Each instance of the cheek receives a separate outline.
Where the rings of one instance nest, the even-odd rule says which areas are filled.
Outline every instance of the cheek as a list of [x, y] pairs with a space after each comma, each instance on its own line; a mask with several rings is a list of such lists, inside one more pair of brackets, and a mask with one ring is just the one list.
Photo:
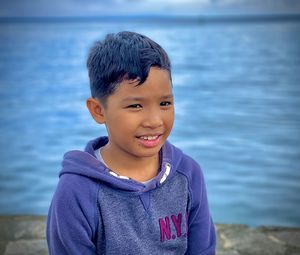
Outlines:
[[129, 114], [125, 112], [126, 113], [121, 113], [123, 114], [116, 115], [112, 118], [110, 118], [110, 123], [113, 129], [118, 130], [121, 132], [128, 132], [135, 129], [139, 122], [140, 121], [137, 115], [133, 114]]
[[169, 111], [171, 112], [166, 113], [165, 120], [166, 125], [170, 128], [172, 128], [174, 123], [174, 111]]

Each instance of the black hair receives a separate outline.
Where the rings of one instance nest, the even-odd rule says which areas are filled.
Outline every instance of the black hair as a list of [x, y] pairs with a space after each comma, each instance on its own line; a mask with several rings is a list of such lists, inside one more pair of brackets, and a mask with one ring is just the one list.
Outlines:
[[150, 68], [154, 66], [168, 71], [171, 79], [171, 64], [168, 56], [164, 49], [158, 44], [146, 36], [133, 32], [124, 31], [116, 34], [108, 34], [103, 41], [96, 41], [91, 49], [90, 49], [87, 61], [87, 66], [89, 74], [90, 86], [92, 97], [105, 101], [109, 95], [113, 94], [120, 83], [125, 80], [137, 80], [139, 86], [147, 79]]

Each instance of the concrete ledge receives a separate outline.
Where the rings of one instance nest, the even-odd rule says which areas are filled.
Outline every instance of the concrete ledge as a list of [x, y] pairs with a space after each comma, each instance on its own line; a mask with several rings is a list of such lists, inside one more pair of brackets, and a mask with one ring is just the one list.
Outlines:
[[0, 254], [11, 255], [44, 255], [48, 254], [47, 247], [45, 239], [45, 235], [46, 217], [42, 216], [0, 216]]
[[[266, 227], [250, 228], [244, 225], [217, 224], [218, 236], [218, 245], [217, 254], [220, 255], [300, 255], [300, 228], [274, 227]], [[47, 245], [45, 239], [45, 234], [46, 216], [0, 216], [0, 255], [44, 255], [48, 254], [47, 249]]]

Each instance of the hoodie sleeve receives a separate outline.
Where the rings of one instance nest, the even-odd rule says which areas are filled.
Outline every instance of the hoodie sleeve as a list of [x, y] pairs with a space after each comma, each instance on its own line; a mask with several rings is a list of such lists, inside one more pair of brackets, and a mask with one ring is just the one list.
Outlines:
[[204, 178], [202, 171], [200, 167], [194, 160], [190, 158], [189, 162], [185, 164], [185, 169], [189, 170], [184, 172], [189, 181], [190, 197], [190, 208], [188, 216], [188, 250], [186, 254], [191, 255], [212, 255], [216, 254], [216, 232], [215, 227], [210, 214], [209, 209], [207, 196], [205, 183]]
[[64, 174], [61, 177], [52, 201], [48, 214], [46, 234], [47, 238], [49, 254], [52, 255], [62, 255], [66, 254], [79, 255], [85, 254], [86, 255], [96, 254], [95, 239], [99, 218], [97, 215], [97, 185], [86, 178], [70, 174]]

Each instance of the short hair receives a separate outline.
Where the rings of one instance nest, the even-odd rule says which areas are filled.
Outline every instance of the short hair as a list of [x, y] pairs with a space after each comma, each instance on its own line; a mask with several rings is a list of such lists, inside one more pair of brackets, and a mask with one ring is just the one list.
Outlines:
[[89, 76], [91, 93], [92, 97], [102, 100], [105, 103], [108, 96], [114, 93], [114, 92], [123, 80], [137, 80], [139, 86], [146, 81], [151, 67], [156, 67], [168, 71], [171, 81], [171, 64], [168, 56], [164, 49], [157, 43], [145, 36], [134, 32], [123, 31], [116, 34], [108, 34], [103, 41], [96, 41], [90, 50], [87, 61], [87, 65]]

